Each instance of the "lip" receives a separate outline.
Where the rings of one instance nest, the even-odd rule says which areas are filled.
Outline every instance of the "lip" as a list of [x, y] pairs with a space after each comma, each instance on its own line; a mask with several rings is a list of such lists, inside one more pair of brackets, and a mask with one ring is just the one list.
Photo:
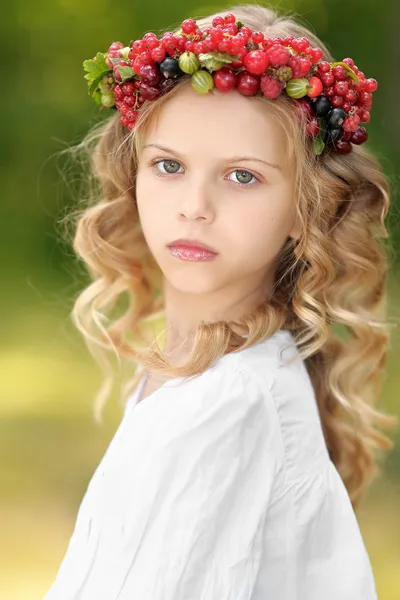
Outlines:
[[197, 240], [189, 239], [184, 239], [180, 238], [166, 245], [169, 247], [190, 248], [197, 250], [205, 250], [215, 254], [219, 254], [216, 250], [209, 246]]

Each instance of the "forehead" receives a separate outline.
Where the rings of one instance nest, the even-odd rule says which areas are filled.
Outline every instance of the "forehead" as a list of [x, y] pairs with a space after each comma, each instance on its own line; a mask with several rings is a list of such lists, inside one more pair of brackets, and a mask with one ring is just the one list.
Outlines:
[[157, 112], [148, 131], [146, 142], [163, 144], [183, 153], [187, 152], [192, 155], [213, 156], [251, 155], [283, 165], [287, 156], [286, 137], [277, 122], [267, 100], [262, 98], [246, 97], [234, 90], [224, 93], [216, 90], [204, 95], [199, 94], [188, 84], [182, 87], [165, 102]]

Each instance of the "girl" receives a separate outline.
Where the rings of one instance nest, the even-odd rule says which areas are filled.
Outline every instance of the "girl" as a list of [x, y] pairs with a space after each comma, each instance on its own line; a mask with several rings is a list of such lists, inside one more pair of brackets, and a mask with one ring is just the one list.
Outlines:
[[[126, 46], [119, 41], [84, 64], [90, 92], [99, 104], [118, 110], [91, 133], [82, 145], [88, 148], [99, 195], [95, 203], [80, 212], [74, 246], [94, 280], [76, 301], [73, 316], [91, 349], [104, 360], [109, 349], [139, 366], [125, 391], [127, 401], [123, 420], [88, 486], [65, 557], [45, 600], [371, 600], [377, 598], [373, 572], [353, 510], [376, 470], [372, 448], [388, 448], [391, 442], [375, 427], [393, 422], [371, 406], [377, 398], [389, 341], [388, 324], [382, 319], [388, 263], [380, 237], [388, 237], [384, 222], [389, 206], [388, 184], [378, 163], [363, 146], [376, 80], [366, 77], [349, 58], [336, 63], [317, 37], [292, 19], [255, 4], [236, 7], [197, 21], [186, 19], [175, 33], [169, 32], [159, 39], [152, 32]], [[145, 323], [161, 314], [166, 320], [164, 348], [146, 334]], [[105, 322], [106, 314], [124, 292], [131, 302], [123, 315]], [[98, 419], [110, 386], [108, 379], [96, 405]]]

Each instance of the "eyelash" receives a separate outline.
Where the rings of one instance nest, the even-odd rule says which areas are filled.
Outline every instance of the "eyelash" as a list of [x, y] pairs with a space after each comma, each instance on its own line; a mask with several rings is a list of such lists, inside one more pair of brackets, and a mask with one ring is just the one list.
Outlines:
[[[237, 181], [230, 180], [237, 185], [242, 188], [248, 188], [257, 185], [260, 181], [251, 171], [243, 169], [235, 169], [230, 172], [230, 174], [239, 171], [245, 172], [250, 174], [256, 181], [252, 183], [241, 183]], [[154, 159], [150, 162], [150, 166], [154, 168], [156, 173], [155, 173], [157, 177], [162, 177], [170, 175], [174, 175], [177, 173], [160, 173], [156, 168], [158, 164], [169, 161], [174, 162], [181, 164], [174, 159]]]

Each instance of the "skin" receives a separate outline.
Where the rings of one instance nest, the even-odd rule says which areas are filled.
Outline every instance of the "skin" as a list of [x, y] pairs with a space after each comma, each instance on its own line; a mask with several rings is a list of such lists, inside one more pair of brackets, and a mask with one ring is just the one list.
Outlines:
[[[201, 96], [189, 85], [182, 88], [161, 107], [149, 130], [143, 151], [139, 157], [136, 193], [138, 210], [144, 237], [163, 274], [167, 329], [165, 350], [174, 359], [187, 357], [191, 333], [199, 322], [238, 318], [270, 295], [274, 278], [275, 258], [288, 237], [298, 239], [300, 231], [295, 212], [293, 167], [286, 162], [285, 136], [268, 111], [268, 103], [260, 99], [244, 97], [235, 90], [225, 94], [217, 90]], [[220, 254], [212, 261], [203, 262], [183, 261], [171, 255], [166, 245], [178, 238], [194, 238], [214, 248]], [[249, 156], [260, 159], [248, 161], [231, 158]], [[172, 150], [164, 151], [149, 144], [157, 144]], [[151, 161], [163, 159], [159, 164], [152, 165]], [[260, 161], [272, 162], [276, 168]], [[181, 343], [187, 335], [186, 346]]]

